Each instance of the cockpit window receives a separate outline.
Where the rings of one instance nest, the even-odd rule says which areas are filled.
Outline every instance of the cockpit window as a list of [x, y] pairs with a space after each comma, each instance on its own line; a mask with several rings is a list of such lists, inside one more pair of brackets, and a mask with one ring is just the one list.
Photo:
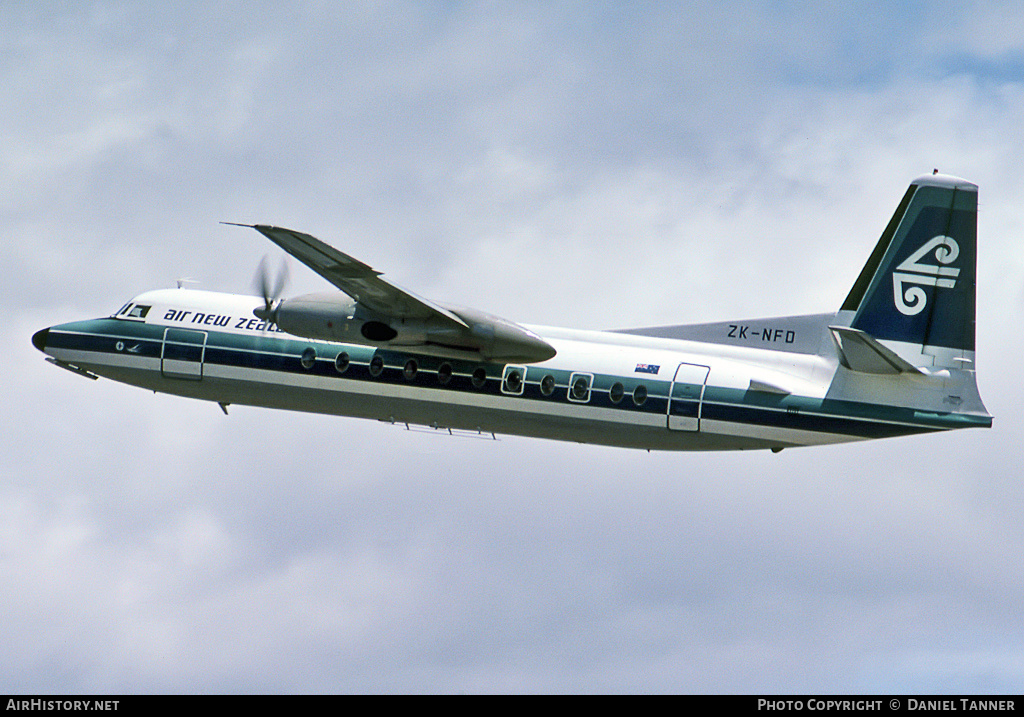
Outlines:
[[125, 318], [139, 320], [144, 320], [152, 306], [129, 303], [115, 315], [120, 318]]

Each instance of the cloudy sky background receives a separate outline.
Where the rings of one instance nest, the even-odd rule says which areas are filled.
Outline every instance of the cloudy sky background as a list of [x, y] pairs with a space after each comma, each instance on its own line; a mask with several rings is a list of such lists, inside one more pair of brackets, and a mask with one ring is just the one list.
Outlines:
[[[660, 3], [69, 3], [5, 2], [0, 9], [0, 191], [6, 394], [0, 430], [0, 692], [241, 691], [516, 691], [1019, 692], [1024, 684], [1024, 487], [1021, 482], [1023, 251], [1024, 8], [1015, 3], [735, 3], [700, 5]], [[215, 406], [80, 378], [47, 365], [29, 341], [39, 327], [111, 313], [134, 294], [189, 276], [210, 290], [246, 291], [261, 255], [277, 251], [257, 234], [219, 221], [275, 223], [307, 231], [364, 260], [416, 292], [532, 323], [606, 328], [832, 311], [840, 304], [911, 179], [935, 168], [979, 183], [979, 383], [994, 429], [769, 454], [660, 454], [506, 437], [497, 442], [446, 438], [361, 421], [234, 407], [227, 418]], [[322, 279], [294, 265], [292, 292], [324, 289]]]

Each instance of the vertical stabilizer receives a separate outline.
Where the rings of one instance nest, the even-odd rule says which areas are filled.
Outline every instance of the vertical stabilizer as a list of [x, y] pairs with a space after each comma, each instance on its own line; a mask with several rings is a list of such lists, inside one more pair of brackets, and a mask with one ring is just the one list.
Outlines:
[[955, 177], [933, 174], [914, 179], [842, 307], [841, 314], [851, 328], [864, 332], [883, 344], [914, 366], [973, 369], [975, 345], [975, 300], [977, 185]]

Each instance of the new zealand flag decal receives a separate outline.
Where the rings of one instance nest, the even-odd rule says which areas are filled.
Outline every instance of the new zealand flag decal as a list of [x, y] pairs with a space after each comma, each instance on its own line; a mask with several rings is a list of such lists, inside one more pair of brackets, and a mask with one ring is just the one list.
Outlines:
[[642, 363], [636, 364], [635, 373], [658, 374], [660, 369], [660, 365], [655, 365]]

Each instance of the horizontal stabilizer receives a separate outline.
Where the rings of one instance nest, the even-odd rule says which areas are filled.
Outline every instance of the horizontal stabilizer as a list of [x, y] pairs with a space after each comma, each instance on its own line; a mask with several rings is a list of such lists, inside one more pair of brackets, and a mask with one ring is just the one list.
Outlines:
[[829, 326], [831, 333], [839, 354], [840, 362], [847, 368], [857, 372], [877, 374], [922, 373], [919, 369], [906, 361], [880, 343], [866, 332], [848, 327]]

